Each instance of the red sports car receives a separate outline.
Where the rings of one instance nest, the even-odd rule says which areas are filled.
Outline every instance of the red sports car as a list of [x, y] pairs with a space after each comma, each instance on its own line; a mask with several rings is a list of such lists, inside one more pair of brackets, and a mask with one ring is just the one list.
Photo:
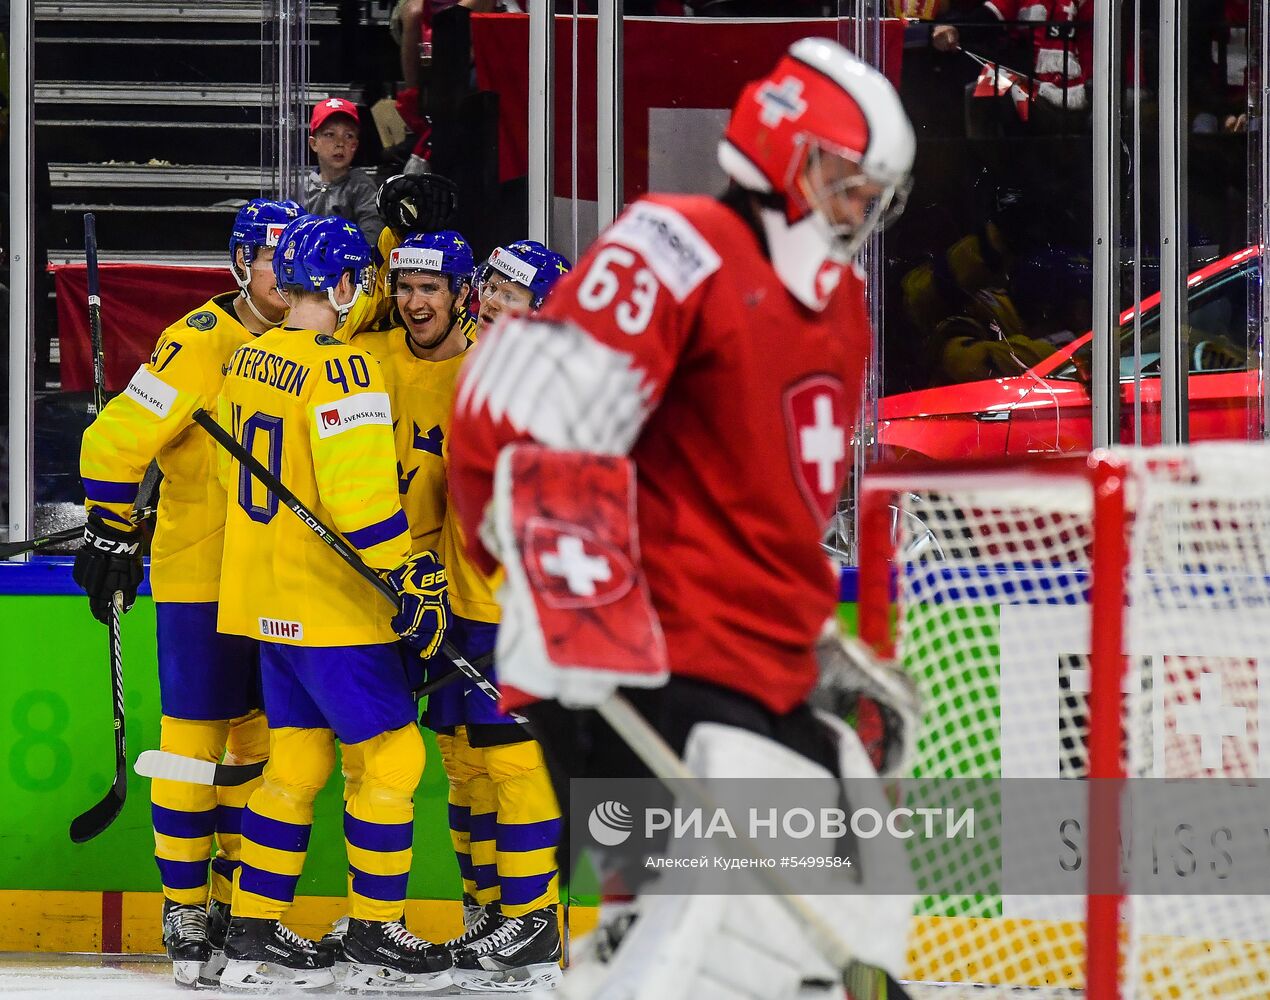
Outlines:
[[[897, 394], [880, 399], [879, 439], [886, 459], [918, 454], [930, 458], [982, 457], [1045, 452], [1081, 452], [1091, 448], [1091, 405], [1087, 382], [1093, 332], [1088, 332], [1022, 374]], [[1259, 249], [1252, 246], [1205, 267], [1188, 278], [1189, 302], [1189, 424], [1191, 441], [1260, 437], [1261, 370], [1257, 350], [1259, 323], [1249, 323], [1250, 294], [1260, 285]], [[1141, 443], [1160, 442], [1159, 293], [1142, 300], [1140, 406], [1135, 406], [1132, 308], [1121, 314], [1120, 426], [1122, 442], [1135, 441], [1135, 410], [1141, 410]]]

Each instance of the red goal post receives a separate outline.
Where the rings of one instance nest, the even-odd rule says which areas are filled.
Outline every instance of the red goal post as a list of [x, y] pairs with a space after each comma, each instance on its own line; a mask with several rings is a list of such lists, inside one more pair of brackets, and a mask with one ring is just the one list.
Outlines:
[[[879, 655], [899, 660], [923, 693], [924, 717], [912, 776], [920, 778], [1066, 778], [1086, 781], [1088, 835], [1084, 898], [1007, 895], [925, 896], [914, 918], [910, 941], [910, 977], [915, 980], [979, 985], [966, 996], [1004, 995], [1122, 997], [1270, 996], [1270, 898], [1263, 895], [1154, 895], [1128, 890], [1120, 854], [1123, 778], [1270, 778], [1270, 733], [1261, 749], [1259, 708], [1270, 706], [1270, 449], [1258, 443], [1193, 448], [1098, 451], [1088, 456], [872, 466], [862, 479], [859, 512], [859, 634]], [[936, 854], [913, 852], [915, 871], [941, 863]], [[1210, 733], [1212, 720], [1228, 728]]]

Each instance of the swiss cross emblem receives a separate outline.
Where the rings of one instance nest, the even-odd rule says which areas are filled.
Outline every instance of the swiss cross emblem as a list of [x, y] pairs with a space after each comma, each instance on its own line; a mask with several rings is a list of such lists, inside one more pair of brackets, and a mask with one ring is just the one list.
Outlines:
[[535, 591], [550, 605], [559, 608], [593, 607], [611, 603], [623, 597], [635, 583], [635, 571], [627, 555], [617, 546], [576, 525], [539, 518], [528, 524], [525, 551], [526, 570], [534, 580]]
[[777, 128], [785, 118], [792, 121], [799, 118], [807, 109], [808, 105], [801, 95], [804, 88], [803, 82], [795, 77], [790, 76], [783, 79], [779, 85], [767, 81], [757, 92], [756, 99], [762, 107], [759, 117], [762, 124], [771, 128]]
[[847, 462], [847, 430], [843, 386], [839, 379], [826, 375], [817, 375], [802, 380], [784, 392], [784, 408], [793, 472], [800, 491], [816, 517], [823, 521], [831, 517], [837, 505]]

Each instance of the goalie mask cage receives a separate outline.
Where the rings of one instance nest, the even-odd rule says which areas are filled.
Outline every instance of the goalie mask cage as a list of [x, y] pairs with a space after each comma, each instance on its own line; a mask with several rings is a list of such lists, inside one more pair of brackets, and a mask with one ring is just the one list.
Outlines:
[[[1088, 812], [1083, 896], [986, 895], [968, 879], [966, 895], [921, 895], [910, 930], [908, 980], [976, 985], [966, 996], [1083, 996], [1094, 998], [1270, 997], [1270, 895], [1152, 895], [1126, 890], [1119, 849], [1123, 778], [1236, 779], [1270, 777], [1270, 740], [1259, 740], [1260, 718], [1270, 713], [1270, 448], [1258, 443], [1193, 447], [1104, 451], [1087, 456], [918, 466], [885, 463], [866, 472], [861, 489], [859, 616], [861, 637], [883, 656], [896, 657], [922, 690], [924, 712], [911, 778], [1067, 778]], [[917, 885], [942, 862], [936, 845], [908, 843]], [[1270, 867], [1270, 842], [1260, 857]]]

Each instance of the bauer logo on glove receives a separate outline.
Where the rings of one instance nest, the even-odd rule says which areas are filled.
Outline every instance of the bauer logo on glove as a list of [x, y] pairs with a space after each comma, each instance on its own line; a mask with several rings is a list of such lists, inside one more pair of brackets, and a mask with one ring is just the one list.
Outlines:
[[412, 556], [406, 562], [385, 576], [386, 581], [397, 593], [400, 599], [400, 609], [391, 622], [392, 628], [404, 642], [426, 659], [435, 654], [443, 641], [449, 618], [447, 573], [434, 552], [425, 551]]

